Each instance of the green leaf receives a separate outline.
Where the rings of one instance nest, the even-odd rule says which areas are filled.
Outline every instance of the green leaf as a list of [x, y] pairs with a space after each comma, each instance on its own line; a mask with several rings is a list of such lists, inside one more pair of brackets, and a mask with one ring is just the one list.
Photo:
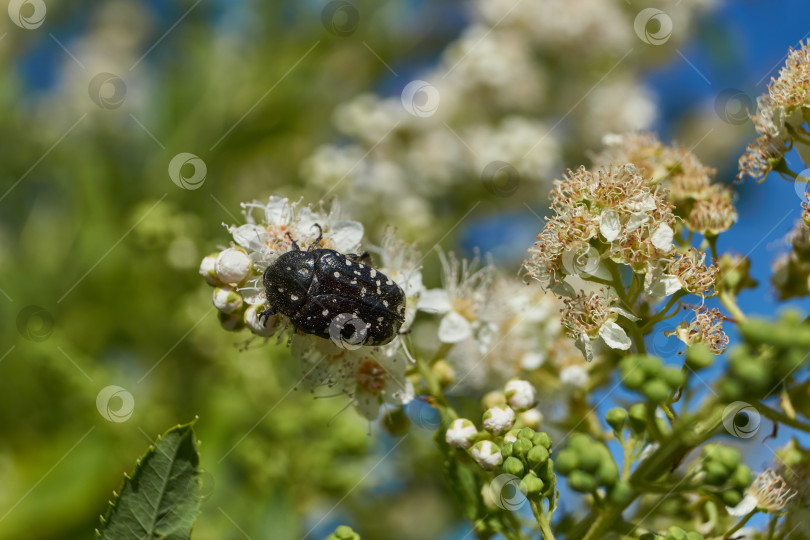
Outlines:
[[115, 496], [106, 515], [101, 518], [101, 526], [96, 532], [98, 538], [114, 540], [143, 540], [156, 538], [178, 540], [190, 538], [192, 528], [199, 512], [200, 503], [199, 490], [199, 458], [196, 447], [192, 423], [176, 426], [161, 436], [155, 446], [150, 447], [144, 456], [138, 460], [135, 470], [131, 476], [126, 475], [120, 494]]

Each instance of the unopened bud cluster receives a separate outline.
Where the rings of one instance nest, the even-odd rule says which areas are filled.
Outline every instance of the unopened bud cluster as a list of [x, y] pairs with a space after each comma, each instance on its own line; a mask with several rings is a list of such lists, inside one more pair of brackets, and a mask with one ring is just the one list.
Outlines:
[[629, 355], [621, 360], [619, 364], [623, 384], [628, 388], [639, 392], [652, 402], [657, 403], [663, 402], [675, 394], [680, 387], [686, 382], [686, 377], [680, 368], [669, 366], [664, 367], [660, 359], [656, 357], [647, 355]]
[[701, 452], [700, 476], [708, 491], [714, 493], [727, 506], [733, 507], [740, 503], [745, 495], [745, 491], [755, 478], [750, 468], [741, 463], [741, 455], [739, 451], [733, 448], [719, 444], [712, 443], [704, 446]]
[[627, 482], [620, 480], [620, 474], [619, 469], [606, 446], [583, 433], [576, 433], [570, 437], [568, 446], [559, 453], [556, 462], [556, 468], [559, 473], [567, 477], [569, 486], [576, 491], [584, 493], [593, 493], [599, 488], [604, 488], [610, 501], [620, 504], [631, 496], [633, 490]]

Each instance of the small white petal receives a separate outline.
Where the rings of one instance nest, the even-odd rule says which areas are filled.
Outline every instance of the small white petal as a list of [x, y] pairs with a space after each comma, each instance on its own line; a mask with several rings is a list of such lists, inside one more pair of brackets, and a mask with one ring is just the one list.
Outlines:
[[628, 350], [632, 343], [623, 328], [614, 322], [610, 321], [607, 321], [600, 327], [599, 332], [600, 337], [604, 340], [607, 345], [614, 349], [624, 350]]
[[277, 196], [271, 196], [268, 202], [265, 206], [265, 222], [269, 225], [288, 225], [292, 219], [293, 211], [288, 199]]
[[636, 229], [641, 226], [649, 220], [649, 215], [642, 212], [632, 213], [626, 225], [626, 231], [632, 231]]
[[578, 339], [575, 342], [575, 346], [581, 351], [587, 362], [591, 362], [593, 359], [593, 347], [591, 341], [587, 335], [583, 333], [579, 335]]
[[334, 249], [341, 252], [350, 252], [354, 251], [358, 248], [363, 237], [364, 231], [362, 224], [358, 222], [345, 220], [347, 221], [341, 221], [330, 228], [329, 235], [334, 245]]
[[438, 336], [441, 342], [446, 343], [458, 343], [472, 336], [472, 327], [469, 321], [461, 315], [454, 311], [449, 311], [442, 319], [439, 325]]
[[447, 291], [443, 289], [430, 289], [422, 291], [419, 298], [418, 309], [422, 311], [441, 314], [446, 313], [451, 310], [451, 303]]
[[739, 517], [747, 515], [757, 507], [758, 501], [756, 497], [747, 493], [740, 503], [733, 507], [726, 507], [727, 512], [732, 516]]
[[263, 244], [263, 235], [267, 232], [263, 227], [253, 224], [246, 224], [231, 230], [231, 233], [236, 243], [246, 249], [253, 250], [259, 250], [261, 245]]
[[224, 313], [231, 313], [242, 306], [243, 300], [241, 296], [229, 286], [215, 288], [213, 295], [213, 302], [215, 307], [220, 311]]
[[661, 224], [654, 232], [651, 237], [652, 244], [658, 249], [667, 252], [671, 250], [673, 245], [674, 232], [670, 226], [666, 224]]
[[654, 297], [662, 297], [669, 296], [681, 289], [681, 284], [677, 277], [670, 274], [654, 273], [648, 272], [645, 277], [645, 293]]
[[614, 210], [604, 210], [600, 216], [600, 233], [602, 234], [606, 241], [611, 242], [617, 238], [621, 231], [621, 226], [619, 214]]

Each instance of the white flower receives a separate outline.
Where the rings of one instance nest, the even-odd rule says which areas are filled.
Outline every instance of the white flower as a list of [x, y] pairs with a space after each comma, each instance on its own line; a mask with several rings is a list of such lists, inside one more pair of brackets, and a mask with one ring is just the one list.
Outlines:
[[560, 380], [562, 384], [569, 387], [581, 389], [587, 385], [588, 379], [588, 373], [586, 367], [582, 365], [570, 365], [561, 369], [560, 374]]
[[443, 269], [444, 288], [424, 290], [420, 296], [418, 310], [444, 315], [439, 323], [438, 334], [439, 340], [444, 343], [459, 343], [473, 337], [476, 331], [485, 327], [484, 309], [488, 302], [494, 269], [490, 264], [478, 269], [478, 260], [469, 261], [465, 260], [460, 262], [451, 254], [449, 258], [440, 251], [440, 257]]
[[453, 421], [453, 422], [446, 432], [445, 439], [448, 444], [453, 447], [465, 449], [470, 447], [472, 444], [472, 438], [477, 434], [477, 430], [475, 426], [469, 419], [460, 418]]
[[483, 416], [483, 424], [484, 428], [497, 435], [507, 431], [515, 424], [515, 411], [506, 405], [497, 407], [493, 407], [487, 410]]
[[243, 281], [248, 275], [251, 269], [252, 264], [250, 259], [246, 253], [242, 250], [234, 248], [230, 248], [221, 252], [217, 257], [215, 264], [215, 271], [218, 279], [223, 283], [235, 285]]
[[747, 489], [744, 499], [734, 507], [727, 507], [728, 513], [733, 516], [743, 516], [759, 508], [766, 512], [775, 513], [782, 511], [790, 500], [796, 496], [797, 492], [789, 487], [783, 478], [772, 469], [766, 469], [758, 475]]
[[484, 441], [480, 441], [473, 446], [471, 450], [472, 456], [481, 467], [487, 470], [492, 470], [498, 467], [503, 461], [502, 455], [498, 446], [491, 441], [486, 440]]
[[536, 390], [532, 384], [528, 381], [515, 379], [508, 382], [505, 387], [505, 394], [508, 403], [511, 408], [519, 412], [532, 408], [536, 403]]
[[267, 318], [259, 319], [259, 315], [266, 307], [266, 305], [250, 305], [245, 311], [245, 321], [246, 325], [253, 334], [262, 337], [270, 337], [278, 331], [281, 327], [280, 317], [274, 315]]

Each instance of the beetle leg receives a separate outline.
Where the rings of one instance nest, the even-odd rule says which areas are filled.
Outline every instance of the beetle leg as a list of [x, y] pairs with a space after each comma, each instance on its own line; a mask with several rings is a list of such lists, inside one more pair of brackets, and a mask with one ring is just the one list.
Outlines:
[[301, 251], [299, 246], [295, 240], [294, 240], [289, 231], [284, 234], [289, 238], [295, 251]]
[[259, 313], [257, 317], [260, 323], [264, 326], [266, 326], [267, 320], [269, 317], [276, 314], [277, 310], [272, 307], [268, 306], [266, 309]]
[[370, 254], [367, 251], [360, 254], [346, 254], [346, 258], [350, 260], [350, 261], [362, 263], [371, 266], [372, 262]]
[[323, 236], [323, 232], [322, 227], [318, 224], [317, 223], [313, 225], [313, 227], [317, 227], [319, 231], [319, 235], [318, 236], [313, 243], [309, 245], [308, 251], [311, 251], [317, 247], [320, 247]]

